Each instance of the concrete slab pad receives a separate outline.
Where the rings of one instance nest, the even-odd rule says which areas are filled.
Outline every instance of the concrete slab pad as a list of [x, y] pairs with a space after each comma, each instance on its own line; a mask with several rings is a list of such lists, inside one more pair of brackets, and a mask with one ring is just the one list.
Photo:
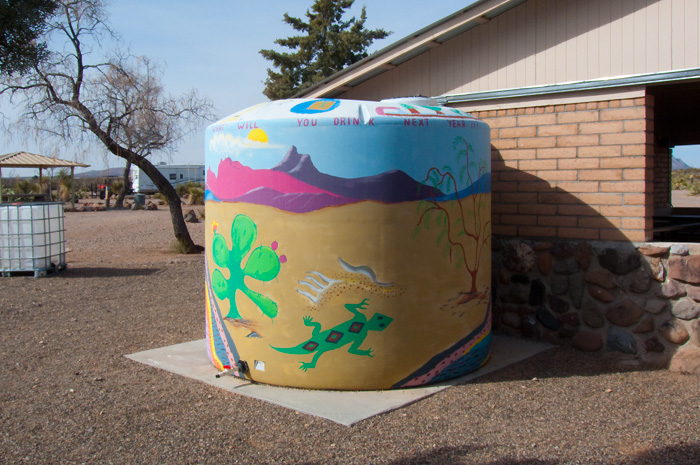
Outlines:
[[535, 355], [553, 346], [525, 340], [494, 336], [492, 340], [491, 357], [487, 364], [478, 370], [459, 378], [430, 386], [396, 390], [376, 391], [336, 391], [310, 390], [280, 387], [254, 383], [227, 375], [216, 379], [217, 370], [210, 362], [207, 355], [205, 339], [198, 340], [126, 355], [130, 359], [209, 384], [234, 393], [244, 395], [307, 414], [324, 418], [349, 426], [373, 416], [399, 408], [417, 401], [456, 384], [461, 384]]

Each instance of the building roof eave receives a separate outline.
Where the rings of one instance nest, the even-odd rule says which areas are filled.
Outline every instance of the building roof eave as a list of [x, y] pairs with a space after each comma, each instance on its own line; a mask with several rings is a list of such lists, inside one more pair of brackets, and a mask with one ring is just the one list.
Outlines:
[[415, 57], [470, 29], [486, 23], [497, 16], [528, 0], [479, 0], [463, 9], [458, 11], [399, 40], [304, 90], [296, 94], [295, 98], [308, 98], [333, 97], [346, 91], [348, 87], [354, 87]]

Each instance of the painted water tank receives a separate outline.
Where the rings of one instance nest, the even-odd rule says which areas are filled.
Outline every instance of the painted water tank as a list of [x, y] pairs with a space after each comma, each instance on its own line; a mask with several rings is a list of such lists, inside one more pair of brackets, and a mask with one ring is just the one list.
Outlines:
[[205, 147], [206, 177], [206, 321], [208, 352], [214, 366], [255, 382], [306, 388], [357, 390], [400, 388], [438, 382], [463, 375], [482, 366], [488, 358], [491, 336], [491, 286], [490, 135], [488, 125], [457, 109], [441, 107], [429, 99], [399, 99], [376, 102], [329, 99], [279, 100], [248, 108], [207, 127]]

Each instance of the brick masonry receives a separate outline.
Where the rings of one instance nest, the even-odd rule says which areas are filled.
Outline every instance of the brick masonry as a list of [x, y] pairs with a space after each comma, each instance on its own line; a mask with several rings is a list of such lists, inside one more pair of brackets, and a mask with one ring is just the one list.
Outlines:
[[492, 150], [493, 233], [500, 236], [625, 241], [643, 241], [652, 239], [652, 218], [654, 206], [670, 206], [670, 156], [668, 151], [655, 147], [653, 137], [654, 123], [653, 96], [642, 98], [471, 112], [491, 126]]

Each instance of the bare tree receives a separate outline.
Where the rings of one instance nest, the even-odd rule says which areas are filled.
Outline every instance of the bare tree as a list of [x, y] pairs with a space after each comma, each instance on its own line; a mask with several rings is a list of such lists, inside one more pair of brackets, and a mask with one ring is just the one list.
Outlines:
[[4, 78], [0, 83], [0, 94], [9, 95], [10, 100], [20, 100], [23, 105], [23, 119], [42, 130], [65, 140], [81, 140], [87, 132], [91, 134], [111, 153], [140, 168], [153, 182], [168, 201], [175, 237], [185, 253], [198, 253], [204, 249], [192, 241], [183, 218], [180, 199], [172, 185], [147, 158], [154, 151], [170, 151], [203, 120], [212, 118], [212, 104], [206, 99], [200, 98], [195, 90], [177, 98], [166, 95], [161, 83], [162, 72], [146, 58], [127, 55], [104, 56], [102, 60], [92, 61], [100, 47], [100, 41], [112, 35], [110, 29], [105, 25], [103, 3], [99, 0], [60, 0], [57, 15], [48, 22], [47, 31], [53, 45], [63, 39], [63, 45], [49, 51], [49, 57], [23, 76]]

